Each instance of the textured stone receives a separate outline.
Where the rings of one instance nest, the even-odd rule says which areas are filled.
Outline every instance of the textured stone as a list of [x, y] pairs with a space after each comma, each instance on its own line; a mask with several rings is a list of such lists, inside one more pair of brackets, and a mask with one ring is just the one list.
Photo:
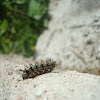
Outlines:
[[52, 19], [49, 24], [48, 30], [44, 31], [44, 32], [39, 38], [36, 47], [36, 59], [47, 58], [49, 57], [52, 58], [56, 59], [58, 63], [59, 64], [64, 68], [77, 68], [83, 71], [87, 68], [92, 69], [90, 68], [98, 67], [96, 68], [100, 67], [100, 0], [52, 0], [50, 4], [49, 13], [51, 15]]
[[[31, 79], [21, 80], [23, 79], [17, 80], [20, 76], [21, 78], [21, 74], [18, 73], [18, 69], [23, 69], [25, 63], [25, 65], [30, 63], [33, 62], [32, 59], [27, 59], [23, 57], [19, 56], [1, 56], [0, 54], [0, 71], [1, 75], [0, 80], [0, 100], [67, 100], [100, 100], [100, 76], [92, 75], [84, 73], [80, 73], [75, 71], [70, 71], [68, 70], [63, 72], [59, 71], [58, 73], [55, 73], [53, 72], [38, 76], [33, 79]], [[12, 67], [13, 69], [13, 73], [9, 74], [9, 71]], [[15, 66], [17, 66], [17, 70], [16, 68]], [[54, 71], [56, 72], [56, 70]]]

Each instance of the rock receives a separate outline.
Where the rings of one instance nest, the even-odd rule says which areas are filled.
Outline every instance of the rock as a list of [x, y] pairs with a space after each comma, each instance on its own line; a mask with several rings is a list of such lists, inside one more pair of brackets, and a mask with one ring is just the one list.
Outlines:
[[83, 72], [84, 71], [87, 69], [91, 69], [95, 70], [96, 69], [92, 69], [95, 67], [100, 69], [100, 0], [51, 0], [50, 6], [49, 9], [49, 13], [52, 18], [53, 19], [49, 22], [49, 26], [47, 31], [46, 29], [43, 34], [39, 37], [36, 47], [36, 59], [52, 58], [56, 60], [59, 65], [63, 68], [75, 69], [77, 68]]
[[[18, 74], [18, 69], [24, 69], [24, 65], [28, 65], [31, 61], [32, 63], [32, 58], [28, 59], [21, 56], [13, 55], [0, 55], [0, 100], [15, 100], [13, 99], [18, 100], [16, 99], [22, 100], [20, 98], [22, 97], [19, 97], [13, 98], [13, 96], [9, 98], [10, 94], [11, 96], [11, 92], [12, 80], [14, 84], [16, 87], [16, 82], [17, 82], [19, 81], [15, 81], [20, 77], [21, 77], [21, 74]], [[15, 67], [16, 66], [18, 67]]]
[[[75, 71], [69, 71], [69, 70], [62, 72], [55, 73], [53, 72], [45, 74], [38, 76], [33, 79], [20, 80], [16, 80], [20, 77], [21, 77], [21, 74], [18, 74], [17, 71], [19, 69], [23, 69], [24, 66], [23, 65], [28, 63], [32, 61], [23, 57], [17, 56], [6, 56], [0, 55], [0, 71], [1, 75], [0, 80], [0, 100], [99, 100], [100, 98], [100, 76], [92, 75], [84, 73], [80, 73]], [[13, 73], [9, 74], [9, 71], [12, 67], [13, 69]], [[15, 66], [17, 66], [17, 70], [16, 68]]]

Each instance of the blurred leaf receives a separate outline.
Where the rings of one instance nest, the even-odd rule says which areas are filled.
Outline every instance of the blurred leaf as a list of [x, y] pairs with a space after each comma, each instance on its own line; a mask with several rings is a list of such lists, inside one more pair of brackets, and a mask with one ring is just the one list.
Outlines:
[[44, 21], [44, 25], [43, 23], [44, 27], [46, 27], [48, 26], [48, 20], [46, 18]]
[[1, 24], [0, 27], [0, 36], [4, 34], [6, 31], [8, 24], [7, 20], [5, 19], [4, 19]]
[[11, 29], [11, 33], [15, 33], [15, 28], [14, 25]]
[[7, 8], [11, 9], [9, 8], [13, 8], [12, 7], [10, 2], [4, 2], [4, 4]]
[[2, 44], [3, 50], [6, 54], [7, 50], [8, 49], [6, 44]]
[[33, 16], [35, 11], [39, 9], [39, 5], [41, 5], [35, 0], [30, 0], [29, 5], [28, 15], [32, 17]]
[[22, 4], [25, 3], [25, 0], [16, 0], [15, 2], [18, 4]]
[[4, 29], [7, 28], [8, 23], [6, 19], [4, 19], [1, 24], [0, 27], [0, 29]]
[[36, 0], [30, 0], [28, 12], [28, 15], [35, 18], [35, 19], [40, 20], [40, 18], [44, 15], [47, 10], [47, 6], [42, 5], [41, 3]]

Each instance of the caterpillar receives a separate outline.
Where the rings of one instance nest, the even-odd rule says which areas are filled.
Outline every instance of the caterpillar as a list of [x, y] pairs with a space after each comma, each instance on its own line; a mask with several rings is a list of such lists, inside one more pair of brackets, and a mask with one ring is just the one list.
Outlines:
[[22, 76], [23, 80], [36, 77], [36, 76], [40, 75], [51, 72], [54, 68], [56, 64], [56, 61], [50, 60], [52, 59], [48, 59], [45, 61], [41, 60], [41, 62], [40, 63], [36, 62], [35, 61], [35, 65], [30, 64], [30, 67], [25, 68], [22, 73]]

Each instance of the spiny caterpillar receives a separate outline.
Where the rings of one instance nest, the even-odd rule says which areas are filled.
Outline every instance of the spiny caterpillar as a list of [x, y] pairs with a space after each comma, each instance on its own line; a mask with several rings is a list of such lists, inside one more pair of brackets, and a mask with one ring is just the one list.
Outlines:
[[56, 61], [50, 60], [52, 59], [48, 59], [44, 62], [45, 61], [41, 60], [41, 63], [36, 62], [35, 65], [30, 64], [30, 67], [25, 68], [25, 70], [23, 70], [22, 76], [24, 81], [24, 79], [26, 79], [33, 78], [39, 75], [40, 75], [51, 72], [54, 68], [56, 64]]

